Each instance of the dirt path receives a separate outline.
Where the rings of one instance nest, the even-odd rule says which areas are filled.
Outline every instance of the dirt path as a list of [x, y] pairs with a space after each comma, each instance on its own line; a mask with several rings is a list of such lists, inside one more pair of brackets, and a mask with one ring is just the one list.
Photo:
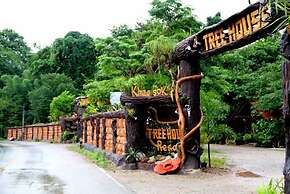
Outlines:
[[[182, 173], [178, 175], [169, 175], [161, 176], [157, 175], [152, 172], [142, 171], [125, 171], [119, 170], [110, 173], [118, 180], [129, 187], [137, 193], [142, 194], [245, 194], [256, 193], [256, 190], [259, 185], [267, 183], [272, 178], [281, 178], [284, 160], [284, 149], [268, 149], [238, 146], [228, 146], [214, 145], [213, 149], [218, 151], [220, 156], [227, 158], [227, 168], [230, 170], [216, 170], [213, 172], [207, 173], [199, 171], [199, 170], [191, 172]], [[245, 177], [237, 176], [237, 172], [244, 172], [249, 171], [260, 176], [258, 177]]]

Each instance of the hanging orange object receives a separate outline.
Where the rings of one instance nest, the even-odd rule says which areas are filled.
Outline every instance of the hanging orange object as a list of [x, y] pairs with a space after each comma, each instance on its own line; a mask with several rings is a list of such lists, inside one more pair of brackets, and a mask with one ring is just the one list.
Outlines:
[[167, 174], [173, 172], [174, 172], [178, 169], [181, 162], [181, 159], [179, 158], [175, 158], [173, 159], [169, 159], [163, 162], [161, 162], [154, 167], [154, 172], [156, 172], [158, 174], [162, 175]]

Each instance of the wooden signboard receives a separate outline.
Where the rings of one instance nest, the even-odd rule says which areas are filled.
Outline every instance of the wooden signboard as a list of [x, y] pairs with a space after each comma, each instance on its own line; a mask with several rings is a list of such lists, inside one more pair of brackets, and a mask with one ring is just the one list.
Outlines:
[[180, 60], [188, 55], [188, 53], [193, 52], [198, 53], [201, 58], [205, 58], [227, 51], [242, 47], [264, 37], [265, 37], [272, 33], [285, 19], [284, 17], [278, 17], [278, 14], [271, 9], [269, 7], [268, 3], [262, 3], [258, 2], [251, 5], [242, 11], [215, 25], [205, 28], [201, 31], [194, 35], [184, 40], [178, 44], [174, 58], [177, 60]]
[[142, 90], [138, 88], [140, 87], [136, 86], [133, 86], [131, 89], [131, 94], [133, 97], [144, 96], [166, 96], [168, 95], [165, 88], [162, 87], [157, 89], [151, 90]]
[[178, 130], [180, 129], [163, 128], [155, 129], [147, 128], [146, 131], [146, 136], [149, 140], [152, 145], [158, 150], [156, 151], [165, 152], [176, 152], [177, 150], [176, 143], [184, 136], [183, 131]]

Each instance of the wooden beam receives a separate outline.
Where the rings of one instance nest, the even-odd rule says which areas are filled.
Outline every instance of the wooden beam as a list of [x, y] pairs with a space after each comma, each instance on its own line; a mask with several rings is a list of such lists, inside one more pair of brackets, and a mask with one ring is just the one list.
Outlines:
[[122, 95], [120, 99], [122, 104], [126, 104], [127, 103], [135, 105], [141, 105], [158, 104], [169, 104], [173, 103], [170, 97], [168, 96], [139, 96], [135, 97], [124, 95]]

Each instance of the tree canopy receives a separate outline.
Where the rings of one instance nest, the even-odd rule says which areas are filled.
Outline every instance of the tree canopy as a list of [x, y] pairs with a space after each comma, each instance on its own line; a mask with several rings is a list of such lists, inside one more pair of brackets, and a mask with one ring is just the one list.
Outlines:
[[[0, 129], [10, 126], [21, 125], [22, 113], [25, 113], [25, 123], [29, 124], [41, 122], [49, 122], [49, 119], [55, 120], [62, 115], [68, 115], [72, 112], [70, 105], [72, 97], [86, 95], [90, 98], [89, 111], [91, 113], [110, 110], [109, 97], [111, 92], [120, 91], [129, 93], [131, 86], [136, 85], [143, 89], [149, 90], [163, 87], [170, 92], [177, 72], [177, 65], [172, 62], [171, 55], [176, 43], [200, 31], [202, 27], [212, 25], [221, 21], [220, 11], [213, 16], [209, 16], [205, 24], [197, 20], [194, 14], [194, 9], [184, 5], [178, 0], [153, 0], [149, 12], [150, 17], [146, 21], [138, 23], [132, 28], [125, 24], [113, 27], [110, 36], [93, 38], [88, 35], [75, 31], [69, 32], [63, 37], [56, 39], [52, 44], [33, 53], [24, 41], [23, 37], [11, 29], [0, 30]], [[280, 65], [282, 61], [279, 49], [279, 34], [274, 35], [240, 49], [224, 53], [206, 60], [200, 60], [201, 68], [205, 76], [202, 80], [201, 94], [202, 100], [201, 104], [205, 114], [205, 121], [202, 127], [202, 131], [205, 141], [218, 142], [234, 141], [239, 142], [256, 142], [260, 145], [267, 146], [276, 146], [282, 142], [282, 137], [276, 134], [281, 130], [281, 96]]]

